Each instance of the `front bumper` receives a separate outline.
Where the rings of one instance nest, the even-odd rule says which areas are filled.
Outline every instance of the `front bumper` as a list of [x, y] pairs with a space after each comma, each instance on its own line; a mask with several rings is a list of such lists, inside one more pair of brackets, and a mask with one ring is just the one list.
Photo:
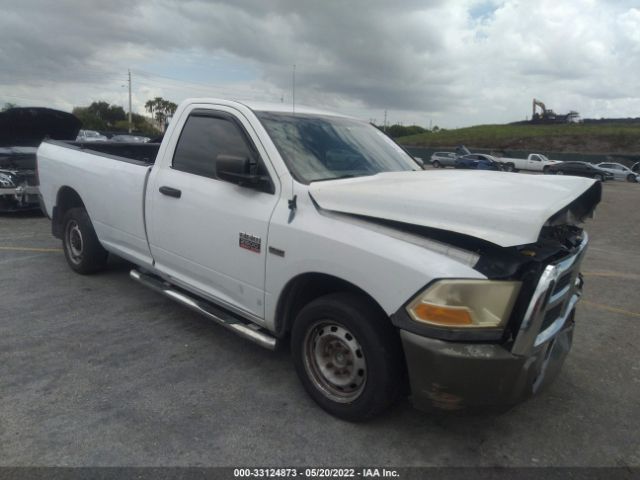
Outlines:
[[39, 189], [37, 186], [29, 185], [19, 185], [15, 187], [0, 188], [0, 211], [10, 212], [23, 210], [38, 209], [40, 208], [39, 194]]
[[518, 332], [513, 339], [505, 343], [475, 343], [451, 341], [427, 337], [401, 328], [400, 333], [408, 369], [412, 400], [416, 408], [428, 410], [433, 408], [449, 410], [495, 407], [500, 408], [509, 407], [534, 394], [553, 381], [559, 372], [571, 347], [574, 327], [575, 307], [581, 296], [583, 282], [579, 270], [588, 240], [586, 233], [583, 241], [575, 254], [555, 264], [547, 266], [542, 274], [529, 303]]
[[571, 347], [574, 326], [573, 311], [563, 328], [551, 339], [538, 347], [528, 356], [515, 355], [500, 345], [457, 343], [423, 337], [401, 330], [401, 337], [409, 372], [412, 401], [415, 407], [424, 410], [432, 408], [450, 410], [509, 407], [536, 393], [556, 377]]

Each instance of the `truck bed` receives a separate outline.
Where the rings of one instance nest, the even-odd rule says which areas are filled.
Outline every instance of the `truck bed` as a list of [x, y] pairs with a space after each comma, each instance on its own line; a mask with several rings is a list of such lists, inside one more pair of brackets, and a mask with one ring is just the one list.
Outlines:
[[140, 265], [150, 264], [151, 257], [146, 237], [144, 213], [145, 188], [151, 166], [155, 161], [160, 144], [100, 142], [83, 143], [74, 141], [44, 140], [37, 151], [38, 172], [48, 180], [40, 185], [40, 190], [48, 215], [54, 217], [53, 207], [59, 203], [57, 197], [60, 191], [69, 188], [76, 192], [90, 216], [95, 230], [105, 248]]
[[134, 161], [143, 163], [146, 165], [153, 165], [160, 147], [161, 143], [128, 143], [106, 142], [88, 142], [66, 141], [48, 141], [61, 146], [78, 149], [117, 160], [124, 161]]

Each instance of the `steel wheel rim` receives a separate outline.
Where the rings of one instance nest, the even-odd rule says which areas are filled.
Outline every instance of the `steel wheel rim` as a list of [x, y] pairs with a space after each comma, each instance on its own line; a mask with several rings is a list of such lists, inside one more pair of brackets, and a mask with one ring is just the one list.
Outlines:
[[82, 259], [83, 246], [83, 242], [82, 233], [77, 222], [75, 220], [71, 220], [67, 225], [67, 242], [69, 256], [72, 262], [76, 264], [80, 263]]
[[362, 348], [353, 334], [343, 326], [333, 321], [323, 320], [314, 324], [307, 332], [304, 343], [303, 352], [305, 369], [314, 386], [328, 398], [339, 403], [348, 403], [354, 401], [361, 395], [366, 383], [367, 373], [366, 362]]

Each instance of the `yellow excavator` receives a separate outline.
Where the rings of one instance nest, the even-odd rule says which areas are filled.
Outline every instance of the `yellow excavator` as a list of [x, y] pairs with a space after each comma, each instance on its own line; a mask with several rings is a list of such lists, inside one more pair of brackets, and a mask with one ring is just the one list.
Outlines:
[[[531, 123], [576, 123], [579, 117], [579, 113], [575, 111], [571, 111], [565, 115], [557, 114], [551, 109], [547, 109], [544, 103], [534, 98], [532, 104], [532, 112]], [[536, 112], [538, 107], [541, 109], [540, 113]]]

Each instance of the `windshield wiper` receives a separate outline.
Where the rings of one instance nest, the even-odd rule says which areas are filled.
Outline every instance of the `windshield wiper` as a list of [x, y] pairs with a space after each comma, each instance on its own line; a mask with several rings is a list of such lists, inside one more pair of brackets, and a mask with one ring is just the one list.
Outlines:
[[351, 178], [357, 177], [374, 175], [374, 173], [367, 173], [365, 174], [346, 174], [334, 177], [330, 177], [313, 180], [312, 181], [312, 182], [316, 182], [333, 180]]

